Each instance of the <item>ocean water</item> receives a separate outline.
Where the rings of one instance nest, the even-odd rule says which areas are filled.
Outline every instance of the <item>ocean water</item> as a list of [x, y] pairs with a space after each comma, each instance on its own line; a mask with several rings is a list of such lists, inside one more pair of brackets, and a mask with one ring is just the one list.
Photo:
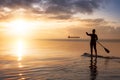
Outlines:
[[0, 44], [0, 80], [120, 80], [120, 47], [120, 41], [113, 40], [109, 41], [110, 40], [104, 41], [100, 41], [106, 48], [110, 50], [110, 52], [109, 54], [105, 52], [105, 51], [98, 43], [97, 46], [98, 54], [102, 56], [117, 57], [116, 59], [100, 58], [95, 59], [94, 57], [91, 61], [91, 58], [86, 56], [80, 56], [83, 55], [85, 53], [90, 53], [89, 46], [89, 41], [87, 40], [79, 40], [69, 39], [71, 40], [65, 39], [60, 39], [40, 40], [29, 40], [19, 39], [17, 40], [5, 41], [1, 41]]

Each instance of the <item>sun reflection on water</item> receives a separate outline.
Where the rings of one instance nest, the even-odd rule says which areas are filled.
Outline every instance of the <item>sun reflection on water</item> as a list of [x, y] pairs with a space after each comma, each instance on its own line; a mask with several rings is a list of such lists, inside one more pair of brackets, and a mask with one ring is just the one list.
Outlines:
[[25, 45], [23, 40], [18, 40], [16, 44], [16, 52], [18, 64], [19, 72], [18, 77], [19, 75], [19, 79], [17, 80], [25, 80], [26, 79], [25, 75], [20, 71], [22, 70], [23, 72], [23, 67], [22, 60], [23, 62], [23, 57], [25, 54]]
[[18, 65], [19, 68], [22, 68], [23, 66], [21, 62], [19, 62]]
[[18, 57], [18, 61], [21, 61], [23, 56], [25, 53], [24, 47], [25, 47], [23, 40], [19, 40], [17, 43], [17, 48], [16, 53]]

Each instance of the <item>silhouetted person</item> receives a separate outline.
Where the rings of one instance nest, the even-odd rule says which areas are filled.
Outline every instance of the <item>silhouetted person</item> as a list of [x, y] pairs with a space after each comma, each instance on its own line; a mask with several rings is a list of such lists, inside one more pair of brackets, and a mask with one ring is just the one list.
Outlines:
[[96, 46], [96, 42], [98, 39], [97, 35], [95, 33], [95, 29], [93, 29], [92, 32], [92, 34], [89, 34], [86, 32], [87, 35], [91, 37], [90, 45], [91, 53], [91, 59], [93, 56], [93, 49], [94, 47], [96, 58], [97, 56], [97, 51]]
[[89, 65], [90, 71], [90, 80], [96, 80], [98, 74], [97, 67], [97, 58], [94, 59], [94, 61], [92, 57], [90, 61], [90, 67]]

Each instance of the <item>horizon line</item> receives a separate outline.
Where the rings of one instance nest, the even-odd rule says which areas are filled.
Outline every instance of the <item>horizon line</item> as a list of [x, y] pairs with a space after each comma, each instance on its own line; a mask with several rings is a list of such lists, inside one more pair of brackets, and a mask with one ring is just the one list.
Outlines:
[[[36, 40], [45, 40], [58, 41], [89, 41], [91, 39], [86, 39], [74, 38], [50, 38], [52, 39], [48, 38], [50, 39], [33, 39]], [[99, 41], [120, 41], [120, 39], [99, 39]]]

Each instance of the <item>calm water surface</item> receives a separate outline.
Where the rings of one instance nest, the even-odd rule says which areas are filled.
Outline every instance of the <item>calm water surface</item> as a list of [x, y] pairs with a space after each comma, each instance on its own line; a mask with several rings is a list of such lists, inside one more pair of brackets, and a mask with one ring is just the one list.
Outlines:
[[[93, 59], [91, 62], [90, 57], [81, 56], [83, 53], [88, 52], [89, 52], [89, 41], [85, 41], [67, 40], [26, 40], [18, 39], [20, 40], [8, 41], [1, 41], [0, 44], [0, 80], [120, 80], [120, 59], [106, 59], [98, 58], [97, 60]], [[98, 54], [104, 56], [110, 56], [120, 57], [120, 51], [119, 46], [120, 48], [120, 42], [118, 41], [101, 41], [101, 43], [111, 51], [110, 54], [107, 54], [102, 47], [98, 45], [97, 47], [98, 49]]]

